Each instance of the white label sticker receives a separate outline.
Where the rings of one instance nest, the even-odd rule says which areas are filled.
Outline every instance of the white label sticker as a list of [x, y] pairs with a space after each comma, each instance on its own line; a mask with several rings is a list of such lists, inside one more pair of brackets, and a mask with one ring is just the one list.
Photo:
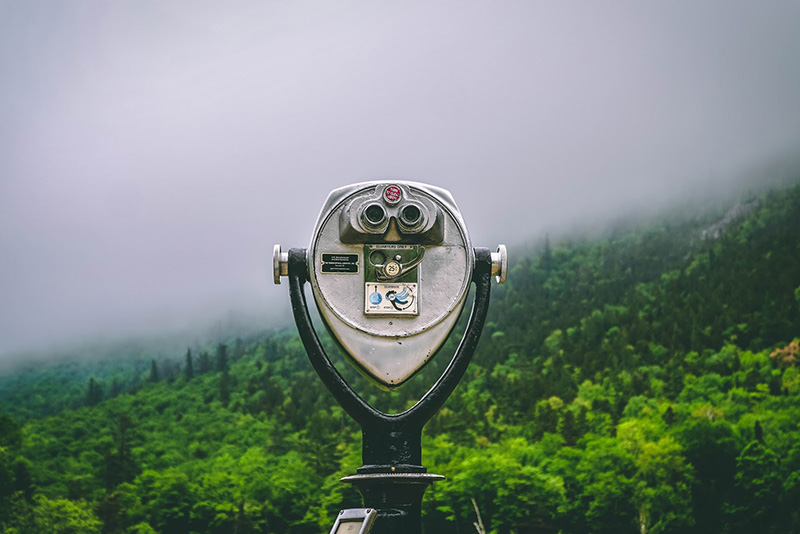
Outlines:
[[417, 283], [385, 283], [367, 282], [365, 286], [365, 314], [378, 315], [418, 315], [418, 306]]

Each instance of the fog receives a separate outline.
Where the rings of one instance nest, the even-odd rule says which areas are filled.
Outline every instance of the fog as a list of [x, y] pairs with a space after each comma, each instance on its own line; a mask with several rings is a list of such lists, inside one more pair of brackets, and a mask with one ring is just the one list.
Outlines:
[[288, 289], [271, 283], [271, 245], [307, 246], [316, 216], [329, 190], [352, 182], [388, 178], [427, 182], [450, 189], [461, 209], [476, 245], [514, 244], [562, 227], [593, 226], [627, 213], [641, 213], [737, 187], [741, 180], [771, 178], [762, 170], [799, 152], [800, 141], [800, 3], [790, 0], [761, 3], [717, 1], [637, 2], [438, 1], [432, 2], [60, 2], [0, 1], [0, 355], [98, 336], [126, 335], [149, 329], [178, 329], [239, 315], [267, 323], [287, 309]]

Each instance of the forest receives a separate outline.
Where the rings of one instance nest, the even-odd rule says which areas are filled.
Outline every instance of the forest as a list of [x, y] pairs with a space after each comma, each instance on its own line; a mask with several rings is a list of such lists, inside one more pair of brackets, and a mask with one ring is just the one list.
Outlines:
[[[800, 184], [742, 196], [729, 204], [620, 225], [602, 235], [552, 238], [510, 249], [512, 261], [507, 284], [493, 287], [492, 304], [480, 345], [461, 385], [423, 432], [423, 462], [430, 472], [448, 477], [428, 488], [423, 505], [424, 531], [460, 534], [476, 531], [477, 512], [486, 533], [783, 533], [800, 531]], [[10, 369], [0, 376], [0, 531], [10, 534], [98, 533], [297, 534], [328, 532], [340, 508], [361, 506], [358, 493], [338, 480], [361, 465], [361, 432], [332, 399], [311, 368], [294, 327], [188, 345], [178, 354], [139, 353], [87, 359], [77, 357]], [[337, 367], [374, 407], [398, 413], [415, 402], [439, 376], [464, 329], [464, 317], [440, 354], [411, 382], [391, 395], [374, 388], [339, 356]]]

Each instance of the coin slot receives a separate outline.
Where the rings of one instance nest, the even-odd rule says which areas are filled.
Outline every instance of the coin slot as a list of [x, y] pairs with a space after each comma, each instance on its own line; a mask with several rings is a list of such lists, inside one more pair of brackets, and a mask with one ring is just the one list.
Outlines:
[[374, 266], [382, 265], [386, 262], [386, 257], [384, 253], [379, 250], [375, 250], [370, 254], [369, 259], [370, 263]]

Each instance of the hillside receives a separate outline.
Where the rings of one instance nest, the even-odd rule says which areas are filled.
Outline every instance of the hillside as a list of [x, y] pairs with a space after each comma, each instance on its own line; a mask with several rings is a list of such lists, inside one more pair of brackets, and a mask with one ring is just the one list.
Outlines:
[[[499, 532], [800, 532], [800, 349], [800, 184], [750, 198], [717, 212], [622, 227], [604, 238], [547, 240], [528, 251], [513, 251], [508, 284], [493, 288], [493, 301], [481, 344], [462, 384], [424, 432], [423, 459], [429, 471], [449, 477], [427, 491], [424, 506], [426, 532], [472, 532], [475, 499], [488, 530]], [[360, 466], [360, 432], [321, 386], [293, 329], [201, 346], [167, 357], [144, 354], [90, 364], [63, 362], [0, 377], [0, 530], [11, 533], [95, 532], [114, 533], [307, 533], [327, 531], [341, 506], [359, 506], [358, 494], [337, 480]], [[375, 406], [402, 411], [436, 379], [458, 339], [455, 334], [432, 364], [398, 393], [389, 396], [370, 386], [344, 362], [339, 368]]]

